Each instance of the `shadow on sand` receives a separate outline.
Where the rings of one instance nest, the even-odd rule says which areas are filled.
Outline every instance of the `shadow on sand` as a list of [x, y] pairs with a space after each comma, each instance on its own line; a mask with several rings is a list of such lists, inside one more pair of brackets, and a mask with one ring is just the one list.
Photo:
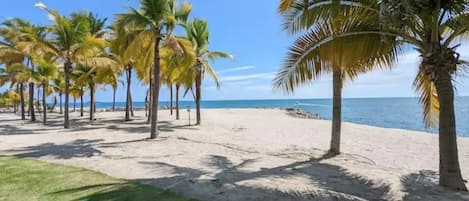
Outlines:
[[103, 152], [93, 147], [98, 143], [104, 140], [92, 140], [78, 139], [74, 141], [66, 144], [59, 145], [52, 143], [45, 143], [40, 145], [34, 146], [26, 147], [22, 149], [14, 150], [10, 150], [10, 152], [19, 152], [21, 153], [14, 156], [21, 157], [30, 157], [37, 158], [47, 156], [51, 156], [57, 159], [65, 159], [78, 158], [91, 157], [95, 155], [99, 155]]
[[[204, 200], [283, 200], [287, 201], [308, 200], [387, 200], [387, 194], [391, 188], [385, 184], [376, 184], [371, 181], [356, 175], [351, 174], [341, 167], [323, 163], [320, 162], [329, 157], [328, 155], [313, 160], [297, 162], [272, 168], [264, 168], [258, 171], [252, 172], [243, 171], [242, 168], [257, 161], [252, 159], [243, 161], [237, 164], [232, 163], [229, 159], [223, 156], [213, 155], [205, 160], [205, 165], [217, 169], [218, 171], [210, 173], [195, 169], [175, 166], [167, 163], [157, 162], [140, 162], [143, 164], [155, 169], [164, 168], [171, 168], [174, 176], [156, 179], [145, 179], [137, 180], [143, 183], [151, 184], [160, 188], [171, 190], [178, 192]], [[289, 182], [287, 179], [297, 176], [306, 178], [317, 188], [311, 189], [295, 189], [297, 186], [292, 189], [283, 191], [268, 188], [258, 183], [263, 183], [271, 181], [275, 183]], [[256, 185], [250, 185], [253, 181]]]
[[[0, 123], [0, 135], [16, 135], [39, 134], [46, 132], [48, 133], [55, 132], [66, 133], [84, 131], [89, 131], [103, 129], [119, 131], [136, 134], [146, 134], [150, 132], [150, 125], [142, 118], [137, 118], [133, 121], [125, 121], [121, 119], [108, 119], [91, 121], [85, 117], [77, 118], [71, 120], [71, 129], [63, 129], [63, 120], [61, 115], [50, 115], [47, 121], [47, 125], [43, 126], [39, 116], [37, 122], [31, 122], [27, 120], [23, 121], [16, 117], [16, 119], [2, 119]], [[174, 125], [173, 123], [166, 121], [160, 121], [158, 126], [160, 131], [165, 132], [172, 132], [183, 129], [188, 130], [198, 130], [198, 128], [187, 125]], [[17, 125], [10, 124], [10, 122], [16, 122]], [[18, 126], [18, 122], [21, 122], [20, 126]]]

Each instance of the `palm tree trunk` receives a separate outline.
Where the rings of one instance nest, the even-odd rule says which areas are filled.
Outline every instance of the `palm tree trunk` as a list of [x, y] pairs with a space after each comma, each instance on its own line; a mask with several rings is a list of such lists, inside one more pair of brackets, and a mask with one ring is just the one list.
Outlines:
[[29, 85], [29, 105], [30, 121], [34, 122], [35, 121], [36, 121], [35, 113], [34, 108], [34, 83], [30, 82]]
[[63, 114], [63, 110], [62, 97], [62, 93], [60, 90], [59, 95], [59, 100], [60, 110], [60, 114]]
[[65, 83], [65, 87], [64, 91], [65, 95], [65, 99], [64, 118], [64, 128], [66, 129], [70, 128], [69, 109], [69, 102], [70, 76], [72, 67], [72, 63], [67, 58], [67, 60], [64, 64]]
[[439, 153], [440, 161], [439, 168], [440, 176], [439, 181], [440, 185], [456, 190], [467, 191], [465, 184], [462, 177], [459, 163], [457, 141], [454, 105], [454, 92], [450, 73], [446, 72], [440, 72], [435, 82], [436, 88], [440, 105], [439, 124], [439, 147], [440, 151]]
[[170, 84], [170, 114], [172, 117], [173, 113], [173, 86], [174, 85]]
[[[14, 109], [13, 113], [16, 114], [18, 110], [18, 102], [16, 99], [14, 102]], [[15, 92], [19, 94], [19, 83], [18, 85], [17, 83]]]
[[150, 124], [151, 122], [152, 107], [152, 103], [153, 97], [152, 92], [153, 86], [152, 86], [153, 81], [152, 74], [153, 76], [152, 71], [153, 73], [152, 69], [154, 68], [150, 68], [150, 72], [149, 76], [150, 75], [149, 81], [150, 85], [149, 83], [148, 98], [148, 113], [147, 124]]
[[176, 103], [176, 120], [179, 120], [180, 119], [179, 108], [179, 91], [180, 85], [178, 84], [176, 84], [176, 101], [175, 99]]
[[113, 89], [113, 100], [112, 111], [115, 112], [115, 108], [116, 98], [116, 89]]
[[43, 124], [46, 125], [47, 123], [47, 111], [46, 96], [46, 86], [47, 85], [43, 84], [42, 100], [43, 108]]
[[132, 119], [130, 119], [131, 95], [131, 69], [129, 65], [127, 67], [127, 93], [126, 102], [125, 117], [125, 121], [129, 121]]
[[25, 107], [24, 92], [24, 83], [20, 83], [20, 99], [21, 115], [21, 119], [23, 120], [27, 119], [25, 117]]
[[332, 132], [331, 137], [330, 148], [329, 152], [335, 155], [340, 154], [341, 129], [341, 123], [342, 119], [341, 117], [342, 95], [343, 81], [342, 77], [342, 73], [340, 69], [333, 71], [333, 103], [332, 126]]
[[76, 99], [74, 96], [73, 110], [73, 112], [76, 112]]
[[201, 102], [201, 91], [202, 73], [202, 65], [200, 61], [198, 59], [197, 63], [197, 67], [196, 84], [196, 101], [196, 125], [200, 125], [201, 123]]
[[81, 87], [80, 102], [80, 116], [83, 117], [84, 116], [83, 107], [83, 95], [84, 91], [83, 93], [83, 87]]
[[130, 94], [130, 109], [131, 117], [135, 117], [134, 111], [133, 104], [132, 96]]
[[161, 38], [160, 37], [160, 30], [156, 28], [156, 37], [154, 51], [154, 63], [153, 78], [153, 82], [154, 86], [152, 89], [152, 96], [151, 119], [151, 132], [150, 139], [156, 139], [158, 136], [158, 102], [159, 98], [160, 80], [160, 57], [159, 46]]
[[94, 113], [95, 107], [94, 109], [95, 105], [94, 106], [95, 98], [95, 92], [94, 83], [91, 82], [89, 85], [90, 89], [90, 101], [89, 116], [89, 120], [93, 121], [94, 119]]
[[148, 108], [149, 100], [148, 102], [149, 96], [149, 90], [148, 88], [146, 93], [145, 100], [145, 104], [144, 108], [146, 117], [150, 116], [148, 114], [148, 110], [149, 112]]

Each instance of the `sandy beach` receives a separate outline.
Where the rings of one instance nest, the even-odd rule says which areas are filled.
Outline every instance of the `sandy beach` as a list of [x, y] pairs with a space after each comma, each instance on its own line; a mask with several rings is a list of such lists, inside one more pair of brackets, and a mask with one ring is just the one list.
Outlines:
[[[297, 118], [280, 109], [212, 109], [203, 111], [203, 126], [189, 126], [187, 111], [181, 110], [181, 120], [177, 121], [166, 111], [160, 111], [160, 137], [156, 140], [146, 140], [149, 135], [149, 125], [145, 124], [144, 112], [138, 111], [133, 121], [127, 122], [122, 121], [124, 114], [120, 112], [97, 113], [97, 121], [91, 122], [85, 117], [80, 118], [76, 112], [72, 114], [73, 121], [71, 130], [62, 130], [62, 116], [55, 114], [49, 114], [49, 126], [21, 121], [18, 116], [6, 113], [0, 113], [0, 155], [11, 155], [36, 158], [46, 161], [91, 169], [115, 177], [134, 180], [184, 194], [201, 200], [240, 201], [269, 200], [455, 200], [469, 200], [469, 194], [453, 192], [438, 186], [438, 140], [437, 135], [397, 129], [388, 129], [348, 123], [343, 124], [342, 144], [344, 154], [332, 158], [325, 155], [330, 139], [330, 121]], [[469, 178], [469, 138], [459, 138], [459, 155], [464, 178]]]

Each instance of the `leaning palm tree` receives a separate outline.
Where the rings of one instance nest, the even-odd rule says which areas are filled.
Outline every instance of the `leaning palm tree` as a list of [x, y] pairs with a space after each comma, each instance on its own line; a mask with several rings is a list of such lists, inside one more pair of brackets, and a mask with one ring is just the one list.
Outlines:
[[[139, 10], [132, 8], [131, 7], [128, 13], [117, 14], [116, 26], [125, 29], [136, 29], [141, 30], [132, 43], [134, 43], [128, 48], [133, 50], [132, 52], [137, 55], [140, 55], [140, 58], [136, 58], [136, 66], [147, 67], [153, 66], [150, 70], [144, 72], [151, 72], [152, 79], [150, 83], [151, 89], [151, 139], [155, 139], [158, 135], [157, 117], [158, 113], [158, 102], [159, 98], [161, 65], [160, 64], [160, 47], [164, 41], [170, 41], [173, 28], [178, 18], [186, 17], [191, 10], [184, 7], [179, 7], [185, 9], [176, 9], [176, 0], [140, 0], [141, 6]], [[152, 58], [151, 60], [147, 58]]]
[[209, 74], [215, 81], [218, 87], [220, 86], [218, 79], [214, 70], [209, 62], [219, 58], [228, 58], [232, 59], [235, 58], [231, 55], [223, 52], [213, 52], [208, 50], [209, 42], [209, 31], [207, 21], [199, 19], [194, 19], [186, 24], [185, 28], [187, 33], [187, 38], [192, 42], [197, 55], [197, 59], [193, 71], [196, 73], [195, 80], [196, 96], [195, 94], [197, 125], [201, 125], [201, 115], [200, 111], [201, 97], [201, 90], [202, 82], [205, 73]]
[[464, 0], [454, 1], [437, 0], [433, 1], [412, 0], [394, 1], [387, 0], [381, 1], [362, 0], [358, 1], [326, 1], [281, 0], [281, 10], [289, 12], [290, 29], [296, 30], [312, 26], [319, 21], [326, 21], [334, 17], [334, 12], [341, 9], [356, 10], [345, 17], [356, 18], [357, 24], [365, 24], [371, 28], [367, 30], [352, 30], [333, 36], [328, 40], [337, 40], [352, 35], [376, 35], [383, 36], [383, 39], [375, 42], [399, 46], [411, 46], [418, 51], [422, 59], [419, 68], [414, 84], [420, 95], [420, 101], [423, 105], [425, 123], [428, 125], [439, 124], [439, 169], [440, 175], [439, 184], [457, 190], [467, 191], [460, 169], [458, 154], [454, 107], [454, 98], [453, 79], [466, 66], [466, 62], [461, 59], [457, 50], [459, 46], [458, 41], [463, 40], [469, 32], [468, 22], [469, 18], [469, 9], [468, 2]]
[[73, 13], [69, 19], [56, 11], [48, 8], [42, 3], [36, 3], [36, 7], [46, 11], [53, 21], [53, 25], [50, 27], [53, 38], [52, 40], [44, 40], [36, 41], [35, 45], [40, 45], [51, 54], [64, 62], [64, 93], [65, 97], [64, 124], [64, 128], [70, 128], [69, 109], [70, 77], [74, 65], [93, 66], [106, 66], [114, 63], [112, 60], [102, 54], [98, 54], [98, 52], [104, 52], [106, 45], [106, 41], [103, 39], [95, 35], [91, 34], [91, 28], [88, 13]]

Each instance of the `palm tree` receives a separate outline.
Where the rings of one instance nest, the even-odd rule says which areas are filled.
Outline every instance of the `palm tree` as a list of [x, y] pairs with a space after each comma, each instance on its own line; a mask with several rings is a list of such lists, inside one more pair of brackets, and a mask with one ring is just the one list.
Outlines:
[[356, 10], [345, 17], [356, 18], [356, 24], [366, 24], [370, 29], [359, 31], [355, 30], [347, 31], [328, 40], [334, 40], [353, 35], [378, 35], [384, 38], [378, 41], [393, 46], [411, 46], [418, 51], [422, 59], [419, 68], [414, 84], [416, 89], [420, 94], [420, 101], [423, 105], [425, 123], [429, 126], [435, 124], [438, 120], [439, 128], [439, 150], [440, 161], [439, 168], [440, 176], [439, 181], [440, 185], [457, 190], [467, 191], [460, 170], [458, 155], [456, 127], [455, 123], [453, 78], [462, 70], [466, 62], [461, 60], [457, 51], [458, 41], [463, 40], [465, 35], [469, 32], [469, 27], [467, 21], [469, 17], [468, 5], [466, 1], [444, 1], [440, 0], [430, 1], [409, 0], [399, 1], [332, 1], [328, 2], [314, 1], [281, 0], [281, 9], [290, 13], [290, 28], [295, 29], [310, 27], [317, 22], [333, 18], [335, 11], [344, 9], [349, 10]]
[[[34, 72], [34, 64], [32, 58], [46, 54], [40, 48], [34, 45], [25, 45], [38, 40], [43, 40], [46, 36], [47, 32], [45, 27], [37, 26], [30, 23], [24, 20], [17, 18], [6, 20], [3, 24], [5, 27], [0, 28], [0, 33], [4, 39], [0, 46], [0, 56], [4, 63], [21, 63], [26, 62], [31, 68]], [[29, 113], [31, 117], [30, 121], [35, 121], [34, 103], [34, 82], [29, 82]]]
[[96, 102], [95, 94], [96, 90], [98, 84], [103, 83], [112, 84], [113, 88], [117, 88], [118, 78], [117, 79], [116, 65], [112, 65], [101, 67], [92, 67], [80, 65], [75, 67], [75, 68], [72, 74], [76, 79], [76, 84], [88, 85], [90, 92], [90, 115], [89, 120], [95, 120], [94, 113], [95, 115], [96, 110], [95, 106]]
[[[140, 0], [141, 6], [139, 10], [132, 8], [126, 13], [118, 14], [116, 23], [118, 27], [126, 29], [137, 29], [142, 30], [134, 40], [129, 48], [135, 50], [133, 54], [141, 54], [140, 58], [136, 58], [136, 66], [148, 67], [153, 66], [152, 70], [144, 71], [147, 72], [152, 72], [151, 74], [152, 78], [150, 83], [151, 89], [151, 139], [155, 139], [158, 135], [157, 121], [160, 84], [160, 75], [161, 71], [160, 67], [160, 48], [162, 40], [170, 41], [173, 28], [178, 18], [187, 17], [191, 9], [187, 9], [188, 7], [184, 6], [177, 9], [175, 0]], [[152, 57], [152, 60], [144, 59]]]
[[36, 70], [33, 74], [39, 85], [38, 87], [42, 87], [43, 90], [42, 95], [43, 117], [43, 124], [46, 125], [47, 121], [47, 106], [46, 99], [47, 93], [52, 92], [49, 82], [57, 76], [57, 67], [54, 61], [49, 58], [50, 59], [42, 59], [38, 61], [37, 69]]
[[21, 119], [24, 120], [26, 119], [25, 114], [24, 88], [24, 83], [29, 80], [28, 71], [27, 67], [20, 63], [14, 63], [12, 64], [6, 64], [6, 66], [2, 68], [0, 68], [0, 87], [5, 85], [6, 83], [10, 83], [10, 88], [17, 83], [18, 83], [19, 87], [20, 105], [21, 115]]
[[[295, 88], [300, 86], [307, 82], [317, 79], [323, 74], [332, 72], [333, 94], [332, 129], [330, 147], [329, 153], [333, 155], [340, 154], [341, 125], [342, 117], [341, 113], [343, 84], [345, 80], [353, 80], [360, 73], [366, 72], [378, 67], [391, 66], [396, 52], [395, 46], [374, 42], [377, 40], [381, 40], [382, 36], [378, 35], [353, 35], [334, 40], [329, 40], [330, 36], [340, 35], [346, 32], [366, 30], [370, 29], [366, 25], [356, 24], [355, 18], [348, 18], [343, 16], [351, 15], [349, 10], [342, 10], [340, 14], [336, 10], [335, 16], [327, 21], [316, 22], [313, 27], [301, 29], [296, 28], [292, 30], [292, 23], [296, 23], [290, 20], [291, 10], [282, 10], [281, 13], [285, 19], [285, 28], [294, 34], [305, 31], [295, 42], [291, 48], [284, 65], [275, 79], [275, 86], [288, 92], [294, 92]], [[357, 45], [366, 47], [368, 48], [356, 49]]]
[[[116, 27], [120, 25], [114, 24], [112, 27], [113, 32], [113, 38], [111, 41], [111, 45], [110, 50], [112, 54], [112, 58], [118, 63], [122, 66], [124, 72], [126, 77], [126, 100], [125, 117], [125, 121], [130, 121], [133, 115], [132, 108], [132, 102], [131, 87], [133, 66], [132, 64], [134, 59], [132, 58], [132, 54], [128, 52], [128, 48], [132, 42], [135, 38], [142, 30], [137, 27], [129, 28]], [[129, 26], [128, 24], [124, 26]]]
[[69, 19], [56, 11], [48, 8], [41, 2], [36, 3], [36, 7], [46, 11], [53, 21], [53, 25], [50, 28], [53, 36], [53, 40], [41, 40], [34, 43], [40, 45], [51, 54], [64, 62], [64, 79], [65, 83], [64, 88], [65, 100], [64, 123], [64, 128], [70, 128], [69, 110], [70, 76], [74, 65], [93, 66], [106, 66], [115, 63], [105, 55], [98, 53], [103, 53], [106, 46], [106, 41], [92, 33], [92, 29], [89, 18], [89, 13], [73, 13]]
[[220, 58], [228, 58], [232, 59], [235, 58], [231, 55], [223, 52], [213, 52], [209, 51], [208, 47], [209, 43], [209, 31], [207, 22], [205, 20], [195, 19], [187, 23], [185, 27], [187, 33], [187, 37], [193, 44], [197, 57], [196, 62], [194, 66], [195, 78], [196, 93], [195, 97], [196, 107], [197, 125], [201, 124], [200, 104], [201, 102], [201, 91], [202, 81], [205, 73], [208, 73], [215, 81], [219, 88], [219, 84], [218, 79], [214, 70], [210, 65], [210, 61]]
[[59, 97], [59, 114], [63, 114], [63, 108], [62, 97], [64, 86], [64, 80], [62, 79], [63, 77], [63, 72], [59, 72], [59, 74], [56, 78], [51, 81], [53, 82], [52, 86], [55, 92], [58, 93]]

